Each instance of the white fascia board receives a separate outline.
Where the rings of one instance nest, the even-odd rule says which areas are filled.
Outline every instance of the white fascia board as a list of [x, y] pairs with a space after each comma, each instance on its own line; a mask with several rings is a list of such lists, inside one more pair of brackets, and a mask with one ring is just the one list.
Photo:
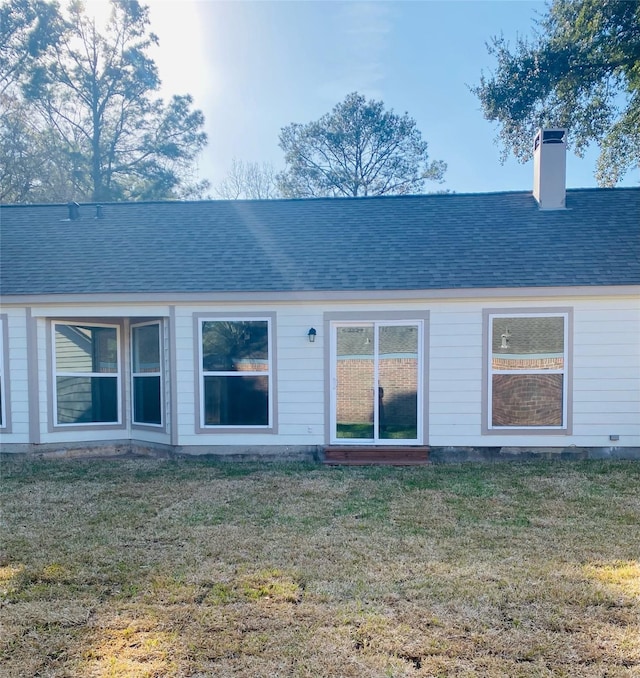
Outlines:
[[[46, 313], [50, 314], [55, 306], [72, 306], [104, 305], [100, 311], [117, 313], [116, 307], [123, 304], [145, 304], [137, 308], [128, 308], [127, 313], [144, 315], [152, 311], [158, 315], [169, 315], [169, 304], [182, 303], [292, 302], [305, 301], [362, 301], [421, 300], [492, 299], [612, 297], [640, 297], [640, 285], [599, 286], [526, 287], [394, 290], [278, 291], [167, 293], [120, 293], [98, 294], [7, 295], [2, 297], [2, 306], [31, 306], [36, 312], [38, 306], [47, 306]], [[151, 310], [147, 305], [158, 305]]]

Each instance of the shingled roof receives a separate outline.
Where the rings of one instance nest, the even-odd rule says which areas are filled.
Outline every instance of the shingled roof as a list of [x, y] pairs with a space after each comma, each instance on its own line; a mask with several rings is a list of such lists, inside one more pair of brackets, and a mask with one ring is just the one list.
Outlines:
[[102, 205], [102, 218], [97, 218], [95, 205], [80, 205], [78, 220], [69, 220], [66, 204], [7, 206], [0, 207], [1, 295], [318, 291], [419, 290], [640, 284], [640, 188], [617, 189], [580, 189], [567, 191], [566, 210], [540, 211], [530, 192], [430, 195], [344, 199], [112, 203]]

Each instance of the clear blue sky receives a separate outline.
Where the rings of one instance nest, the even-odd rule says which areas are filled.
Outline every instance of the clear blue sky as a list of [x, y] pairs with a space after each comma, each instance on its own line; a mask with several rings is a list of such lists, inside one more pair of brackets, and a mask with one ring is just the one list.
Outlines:
[[[383, 101], [386, 108], [412, 116], [428, 145], [431, 158], [448, 162], [445, 188], [458, 192], [529, 190], [532, 184], [532, 164], [521, 165], [512, 159], [501, 166], [495, 126], [484, 119], [469, 86], [477, 84], [482, 71], [488, 74], [495, 65], [484, 44], [494, 35], [502, 33], [511, 41], [532, 34], [536, 14], [545, 12], [545, 3], [514, 0], [347, 1], [289, 1], [149, 0], [152, 27], [161, 41], [155, 56], [165, 88], [164, 95], [190, 92], [205, 115], [209, 144], [200, 161], [200, 176], [218, 184], [229, 171], [233, 158], [247, 162], [268, 162], [280, 170], [284, 160], [277, 141], [280, 128], [293, 122], [306, 123], [319, 118], [352, 91]], [[568, 154], [567, 184], [571, 187], [594, 186], [595, 148], [584, 160]], [[638, 174], [626, 176], [625, 184], [638, 184]]]

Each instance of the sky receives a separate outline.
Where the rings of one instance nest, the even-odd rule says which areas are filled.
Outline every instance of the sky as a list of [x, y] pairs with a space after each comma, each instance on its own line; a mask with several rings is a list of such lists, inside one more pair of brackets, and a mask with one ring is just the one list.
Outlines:
[[[482, 73], [489, 75], [495, 64], [485, 45], [493, 36], [502, 34], [513, 44], [517, 37], [532, 36], [535, 17], [545, 13], [545, 3], [522, 0], [347, 0], [141, 0], [150, 7], [151, 30], [158, 35], [159, 45], [152, 53], [163, 81], [161, 96], [192, 94], [195, 106], [204, 112], [209, 143], [199, 160], [199, 178], [210, 180], [213, 190], [228, 174], [234, 159], [248, 163], [270, 163], [277, 171], [283, 168], [283, 154], [277, 143], [280, 129], [294, 122], [305, 124], [320, 118], [353, 91], [383, 102], [386, 110], [410, 114], [428, 144], [430, 159], [446, 161], [448, 167], [443, 184], [426, 184], [426, 190], [449, 190], [459, 193], [532, 189], [533, 163], [518, 163], [513, 157], [502, 165], [496, 125], [484, 119], [479, 102], [469, 88], [478, 84]], [[593, 187], [597, 148], [580, 160], [570, 150], [567, 159], [567, 187]], [[638, 176], [627, 175], [623, 185], [638, 185]], [[97, 7], [103, 0], [93, 0], [89, 5]]]

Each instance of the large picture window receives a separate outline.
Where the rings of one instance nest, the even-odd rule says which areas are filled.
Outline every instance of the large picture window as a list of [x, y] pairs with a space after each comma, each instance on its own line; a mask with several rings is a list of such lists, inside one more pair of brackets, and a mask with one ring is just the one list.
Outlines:
[[488, 357], [488, 429], [567, 429], [568, 325], [568, 313], [521, 314], [491, 313], [488, 319], [489, 344]]
[[119, 424], [120, 402], [119, 327], [113, 326], [58, 323], [53, 323], [53, 349], [55, 404], [56, 409], [55, 420], [57, 425], [69, 425], [103, 423]]
[[208, 319], [200, 321], [201, 370], [200, 393], [202, 427], [244, 427], [267, 428], [272, 425], [272, 382], [271, 327], [269, 319]]
[[146, 425], [161, 426], [163, 422], [162, 391], [161, 327], [159, 322], [131, 326], [131, 348], [133, 423]]

